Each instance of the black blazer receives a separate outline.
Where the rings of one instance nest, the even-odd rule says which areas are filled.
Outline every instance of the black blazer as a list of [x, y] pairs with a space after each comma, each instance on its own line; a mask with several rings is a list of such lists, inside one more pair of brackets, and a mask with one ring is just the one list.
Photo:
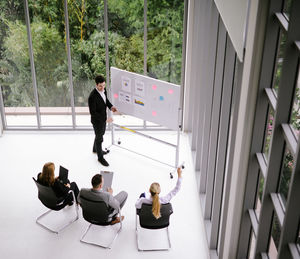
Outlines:
[[106, 102], [105, 104], [101, 96], [97, 90], [96, 91], [96, 88], [92, 90], [88, 99], [89, 110], [91, 115], [91, 123], [94, 124], [101, 123], [105, 123], [107, 119], [107, 115], [106, 110], [107, 106], [110, 110], [112, 106], [113, 106], [108, 99], [106, 89], [104, 89], [104, 93], [106, 97]]
[[[65, 198], [67, 196], [70, 189], [70, 188], [66, 186], [57, 178], [56, 178], [54, 183], [53, 186], [51, 186], [54, 192], [58, 198], [62, 197]], [[42, 182], [40, 178], [41, 173], [39, 173], [37, 177], [37, 182], [45, 186], [49, 186], [49, 184]]]

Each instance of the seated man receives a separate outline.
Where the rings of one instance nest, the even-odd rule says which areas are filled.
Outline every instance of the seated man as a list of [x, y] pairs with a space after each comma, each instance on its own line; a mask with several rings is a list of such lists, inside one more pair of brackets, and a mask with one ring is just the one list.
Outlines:
[[126, 201], [128, 196], [127, 192], [123, 191], [114, 196], [113, 195], [112, 196], [113, 192], [112, 188], [107, 188], [107, 191], [102, 189], [104, 183], [104, 179], [101, 174], [98, 174], [94, 175], [91, 181], [92, 185], [92, 188], [82, 188], [79, 193], [78, 198], [79, 205], [81, 203], [80, 198], [80, 196], [93, 201], [103, 201], [111, 208], [111, 212], [109, 216], [108, 221], [111, 221], [111, 224], [115, 224], [121, 222], [119, 221], [124, 219], [124, 216], [122, 216], [122, 219], [116, 216], [119, 211], [124, 205]]

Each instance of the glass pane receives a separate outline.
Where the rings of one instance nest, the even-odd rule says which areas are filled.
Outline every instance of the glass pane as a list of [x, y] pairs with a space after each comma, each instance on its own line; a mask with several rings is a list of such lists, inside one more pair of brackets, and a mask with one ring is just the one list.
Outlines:
[[69, 25], [69, 29], [71, 45], [72, 70], [75, 108], [77, 126], [91, 126], [90, 120], [90, 116], [88, 108], [88, 98], [91, 91], [95, 86], [94, 77], [99, 74], [106, 76], [105, 43], [104, 20], [104, 2], [95, 0], [89, 1], [75, 0], [73, 1], [68, 1]]
[[278, 44], [277, 57], [275, 67], [275, 71], [273, 83], [273, 89], [274, 89], [276, 94], [278, 94], [279, 80], [280, 82], [282, 67], [284, 54], [286, 41], [286, 35], [284, 32], [280, 32], [279, 45]]
[[42, 126], [72, 126], [72, 121], [70, 103], [70, 94], [68, 74], [68, 69], [65, 26], [64, 11], [64, 1], [41, 1], [29, 0], [30, 23], [31, 29], [33, 49], [36, 74], [39, 102], [41, 109], [41, 122]]
[[256, 239], [253, 231], [251, 231], [251, 236], [249, 249], [248, 254], [248, 259], [254, 259], [255, 251]]
[[262, 198], [264, 185], [264, 178], [261, 172], [259, 174], [257, 186], [257, 192], [256, 199], [255, 210], [257, 218], [258, 219], [259, 219], [261, 207], [262, 202]]
[[280, 181], [278, 191], [281, 199], [284, 209], [286, 204], [288, 194], [291, 177], [294, 166], [294, 160], [292, 155], [288, 149], [286, 149], [283, 162], [283, 166], [280, 178]]
[[268, 158], [270, 147], [270, 143], [272, 135], [273, 129], [274, 113], [273, 109], [269, 106], [269, 110], [267, 119], [267, 123], [265, 133], [265, 140], [263, 150], [264, 155], [265, 153], [266, 158]]
[[[144, 1], [134, 0], [135, 1], [119, 0], [108, 0], [108, 20], [109, 42], [109, 65], [128, 71], [140, 74], [144, 74]], [[114, 116], [114, 122], [118, 124], [123, 125], [143, 127], [143, 120], [135, 118], [131, 116], [120, 115], [118, 116]]]
[[148, 28], [147, 37], [147, 58], [148, 76], [180, 85], [181, 79], [182, 50], [183, 28], [184, 0], [175, 0], [173, 1], [148, 1], [147, 24]]
[[273, 219], [271, 235], [269, 242], [269, 252], [268, 250], [269, 259], [276, 259], [277, 257], [279, 243], [280, 239], [281, 231], [279, 222], [277, 216], [274, 211], [273, 215]]
[[17, 0], [8, 2], [4, 1], [0, 4], [0, 78], [0, 82], [4, 106], [4, 110], [6, 117], [7, 126], [37, 126], [34, 92], [31, 75], [31, 71], [28, 47], [27, 29], [25, 23], [23, 0]]
[[284, 2], [283, 13], [287, 19], [289, 19], [291, 7], [292, 0], [285, 0]]
[[132, 1], [122, 0], [108, 0], [108, 8], [109, 42], [109, 50], [110, 66], [114, 66], [118, 68], [137, 73], [142, 74], [144, 73], [144, 1], [136, 0]]
[[298, 78], [296, 84], [294, 96], [294, 102], [291, 116], [290, 121], [290, 123], [292, 127], [294, 133], [297, 138], [299, 137], [300, 125], [300, 90], [299, 92], [300, 86], [300, 71], [298, 71]]

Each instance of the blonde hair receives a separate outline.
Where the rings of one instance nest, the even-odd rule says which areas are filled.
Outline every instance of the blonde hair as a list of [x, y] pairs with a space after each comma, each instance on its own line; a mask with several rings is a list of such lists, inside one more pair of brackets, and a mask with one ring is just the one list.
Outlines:
[[50, 162], [47, 162], [43, 167], [42, 173], [40, 175], [39, 180], [45, 185], [52, 186], [54, 184], [55, 180], [54, 173], [55, 167], [54, 163]]
[[160, 207], [159, 194], [161, 190], [160, 187], [159, 183], [152, 183], [150, 187], [150, 191], [152, 198], [152, 210], [153, 216], [157, 219], [161, 217], [160, 211]]

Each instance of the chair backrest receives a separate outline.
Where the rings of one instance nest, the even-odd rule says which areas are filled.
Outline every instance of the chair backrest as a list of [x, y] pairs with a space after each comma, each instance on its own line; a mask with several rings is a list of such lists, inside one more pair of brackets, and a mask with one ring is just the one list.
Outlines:
[[100, 225], [108, 225], [110, 224], [109, 219], [110, 210], [109, 208], [104, 201], [94, 201], [86, 198], [82, 196], [80, 196], [80, 201], [82, 209], [83, 217], [85, 220], [93, 224]]
[[161, 217], [157, 219], [153, 216], [152, 211], [152, 204], [142, 204], [142, 208], [137, 210], [137, 214], [139, 215], [140, 225], [141, 227], [149, 229], [157, 229], [164, 228], [168, 226], [169, 226], [169, 220], [170, 216], [173, 212], [172, 206], [171, 203], [161, 204], [161, 210], [160, 208], [161, 216]]
[[65, 200], [62, 198], [58, 198], [52, 188], [48, 186], [45, 186], [41, 184], [33, 177], [33, 179], [37, 187], [38, 191], [38, 197], [41, 202], [48, 208], [54, 210], [59, 210], [63, 208], [66, 204], [63, 201]]

